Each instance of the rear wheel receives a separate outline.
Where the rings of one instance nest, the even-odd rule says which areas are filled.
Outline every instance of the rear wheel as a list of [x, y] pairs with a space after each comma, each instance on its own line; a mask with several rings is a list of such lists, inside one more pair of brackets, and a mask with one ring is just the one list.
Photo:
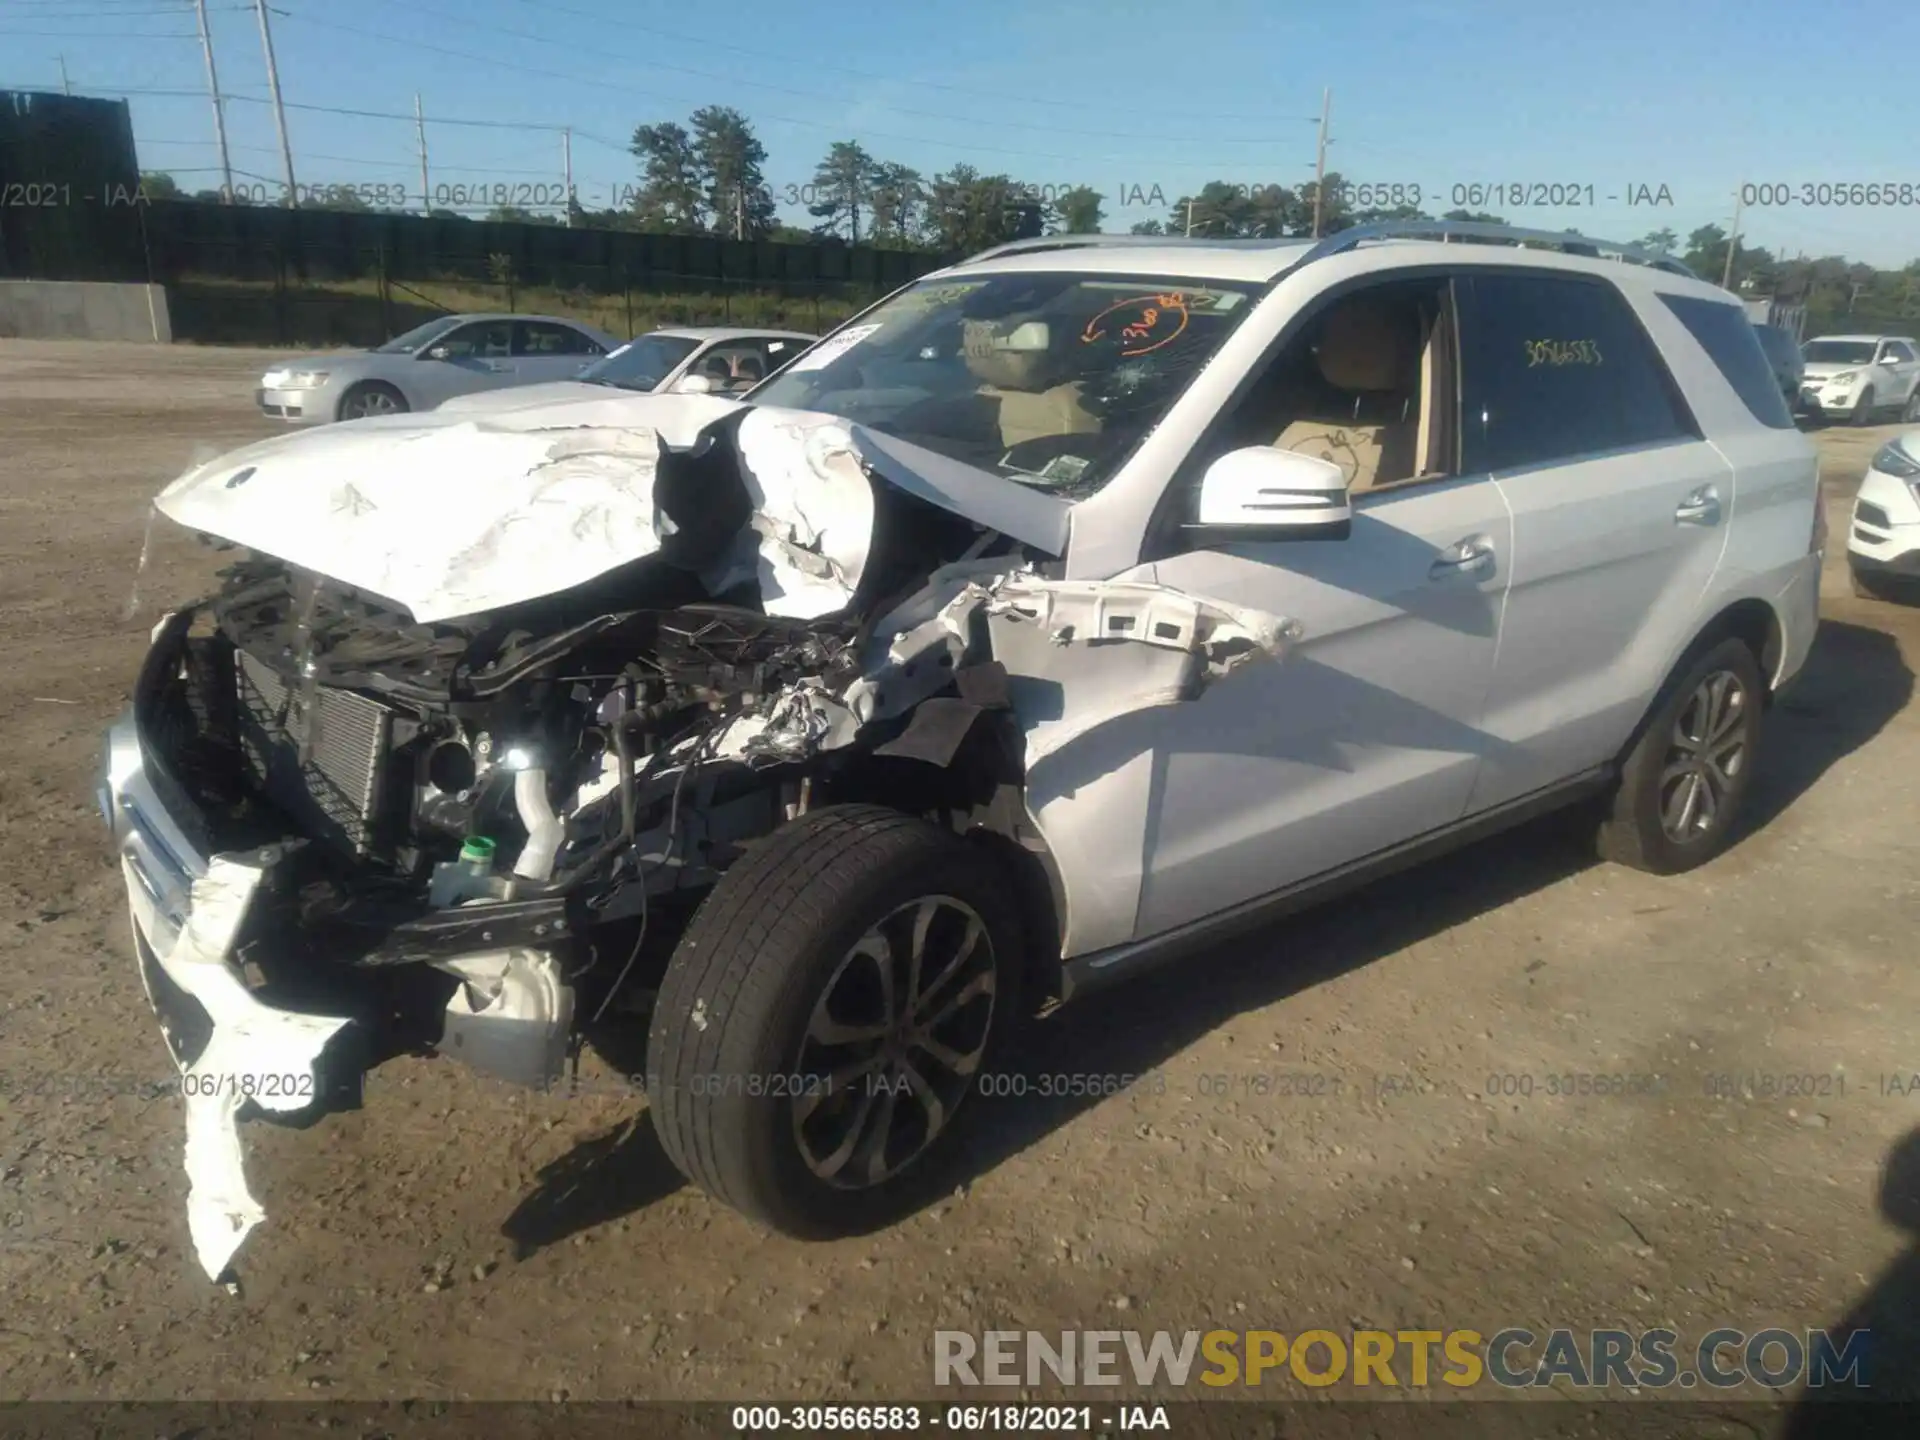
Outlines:
[[1725, 848], [1750, 783], [1759, 737], [1764, 694], [1758, 663], [1747, 643], [1731, 637], [1712, 644], [1685, 666], [1665, 691], [1628, 756], [1598, 836], [1598, 847], [1604, 858], [1654, 873], [1679, 873], [1705, 863]]
[[409, 406], [398, 388], [384, 382], [371, 381], [357, 384], [350, 388], [342, 398], [338, 412], [340, 421], [385, 414], [408, 412]]
[[1909, 423], [1920, 423], [1920, 385], [1916, 385], [1914, 389], [1909, 396], [1902, 412], [1903, 421]]
[[945, 1187], [960, 1115], [979, 1077], [993, 1065], [1018, 1016], [1021, 932], [1010, 883], [991, 856], [928, 822], [874, 806], [840, 806], [814, 811], [777, 831], [729, 869], [705, 901], [668, 966], [649, 1035], [649, 1100], [663, 1148], [682, 1173], [708, 1193], [771, 1228], [808, 1239], [855, 1233], [895, 1220]]

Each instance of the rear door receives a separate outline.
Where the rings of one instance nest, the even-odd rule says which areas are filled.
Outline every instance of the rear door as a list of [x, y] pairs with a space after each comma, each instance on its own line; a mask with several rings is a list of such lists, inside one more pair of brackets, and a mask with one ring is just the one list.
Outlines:
[[1502, 804], [1613, 759], [1643, 713], [1676, 647], [1697, 623], [1697, 610], [1721, 557], [1734, 500], [1732, 467], [1702, 436], [1661, 356], [1625, 297], [1605, 279], [1565, 273], [1478, 272], [1459, 283], [1463, 468], [1491, 472], [1513, 515], [1513, 556], [1497, 659], [1483, 725], [1491, 740], [1469, 806], [1476, 811]]
[[515, 322], [514, 347], [515, 384], [570, 379], [602, 352], [601, 347], [587, 335], [571, 326], [552, 321], [524, 320]]

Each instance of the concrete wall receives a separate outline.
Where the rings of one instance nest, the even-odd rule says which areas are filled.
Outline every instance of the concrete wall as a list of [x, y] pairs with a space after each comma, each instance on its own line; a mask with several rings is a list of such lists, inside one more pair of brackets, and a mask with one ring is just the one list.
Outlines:
[[45, 338], [171, 342], [171, 326], [164, 287], [152, 285], [26, 280], [0, 280], [0, 337]]

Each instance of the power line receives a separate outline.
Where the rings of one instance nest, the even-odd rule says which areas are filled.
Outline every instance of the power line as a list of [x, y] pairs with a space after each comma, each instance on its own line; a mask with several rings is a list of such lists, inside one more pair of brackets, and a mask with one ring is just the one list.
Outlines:
[[105, 39], [144, 40], [186, 40], [198, 43], [198, 34], [182, 32], [128, 32], [106, 35], [92, 31], [72, 31], [0, 30], [0, 38], [45, 38], [88, 39], [96, 42]]

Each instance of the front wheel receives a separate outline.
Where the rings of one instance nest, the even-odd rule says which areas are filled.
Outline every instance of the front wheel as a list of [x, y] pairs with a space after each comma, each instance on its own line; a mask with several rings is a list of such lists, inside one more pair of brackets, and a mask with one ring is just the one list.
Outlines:
[[1907, 423], [1920, 423], [1920, 385], [1916, 385], [1914, 390], [1910, 393], [1902, 412], [1902, 420]]
[[925, 821], [874, 806], [837, 806], [814, 811], [777, 831], [730, 868], [706, 899], [668, 965], [649, 1035], [648, 1096], [663, 1149], [683, 1174], [714, 1197], [773, 1229], [807, 1239], [859, 1233], [899, 1218], [943, 1188], [959, 1115], [1013, 1028], [1019, 1006], [1021, 930], [1007, 878], [990, 855]]
[[1876, 399], [1874, 390], [1870, 385], [1862, 393], [1851, 415], [1851, 423], [1855, 426], [1865, 426], [1871, 424], [1876, 408]]
[[342, 398], [338, 412], [339, 420], [348, 420], [386, 414], [404, 413], [409, 409], [406, 399], [396, 387], [382, 382], [362, 382], [351, 387]]
[[1764, 692], [1757, 660], [1747, 643], [1730, 636], [1710, 646], [1685, 667], [1666, 690], [1627, 757], [1597, 840], [1602, 857], [1656, 874], [1680, 873], [1705, 863], [1725, 848], [1750, 783], [1759, 739]]
[[1894, 587], [1879, 577], [1863, 571], [1850, 562], [1848, 568], [1850, 592], [1857, 598], [1887, 601], [1895, 598]]

